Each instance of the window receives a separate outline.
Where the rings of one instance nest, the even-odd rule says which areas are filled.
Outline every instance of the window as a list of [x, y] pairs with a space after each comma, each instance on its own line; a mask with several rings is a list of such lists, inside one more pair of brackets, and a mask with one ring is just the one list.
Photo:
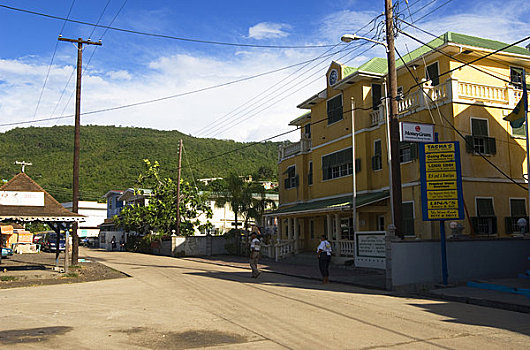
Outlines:
[[308, 171], [308, 185], [312, 185], [313, 183], [313, 161], [309, 162]]
[[309, 123], [304, 126], [304, 134], [305, 138], [310, 139], [311, 137], [311, 123]]
[[466, 135], [466, 149], [468, 153], [491, 154], [496, 154], [496, 143], [495, 138], [488, 137], [488, 123], [486, 119], [471, 118], [471, 135]]
[[327, 109], [328, 125], [334, 123], [343, 119], [343, 114], [342, 95], [339, 95], [327, 101]]
[[527, 227], [522, 227], [518, 221], [522, 218], [526, 219], [528, 224], [528, 217], [526, 213], [526, 203], [525, 199], [521, 199], [517, 198], [516, 199], [510, 198], [510, 216], [505, 218], [505, 230], [507, 234], [518, 233], [523, 233], [527, 231]]
[[523, 70], [522, 68], [514, 67], [510, 67], [510, 80], [511, 84], [515, 86], [515, 87], [522, 88], [522, 83], [523, 79], [522, 73], [523, 75]]
[[374, 155], [372, 158], [372, 170], [378, 170], [382, 169], [382, 155], [381, 140], [376, 140], [374, 143]]
[[414, 226], [414, 203], [412, 202], [403, 202], [402, 205], [402, 223], [401, 232], [405, 235], [415, 235]]
[[471, 218], [472, 223], [475, 233], [479, 235], [488, 235], [497, 233], [497, 219], [494, 212], [493, 202], [493, 198], [476, 198], [476, 212], [477, 216]]
[[431, 86], [435, 86], [439, 85], [439, 71], [438, 62], [436, 62], [432, 64], [427, 66], [426, 71], [426, 79], [431, 81]]
[[399, 101], [403, 100], [403, 87], [401, 86], [400, 85], [397, 89], [397, 94], [396, 99]]
[[526, 217], [526, 206], [525, 199], [510, 199], [510, 213], [512, 217], [518, 217], [518, 218], [522, 217]]
[[289, 167], [288, 168], [285, 173], [287, 177], [284, 182], [285, 188], [288, 189], [293, 188], [298, 186], [298, 175], [295, 174], [295, 167], [294, 165]]
[[361, 160], [360, 158], [356, 158], [355, 163], [356, 161], [355, 166], [356, 167], [355, 172], [356, 174], [361, 172]]
[[344, 150], [333, 153], [322, 157], [322, 161], [323, 179], [327, 180], [349, 175], [353, 173], [352, 149], [349, 148]]
[[313, 239], [315, 238], [314, 229], [314, 222], [312, 219], [310, 222], [310, 238]]
[[341, 230], [341, 236], [342, 240], [354, 240], [353, 219], [351, 218], [344, 218], [340, 220]]
[[418, 147], [417, 143], [407, 142], [400, 142], [400, 163], [410, 162], [411, 161], [418, 158]]
[[372, 84], [371, 88], [372, 98], [372, 109], [376, 111], [381, 103], [382, 93], [382, 89], [381, 84]]
[[377, 230], [380, 231], [385, 231], [385, 219], [384, 215], [382, 215], [377, 217]]

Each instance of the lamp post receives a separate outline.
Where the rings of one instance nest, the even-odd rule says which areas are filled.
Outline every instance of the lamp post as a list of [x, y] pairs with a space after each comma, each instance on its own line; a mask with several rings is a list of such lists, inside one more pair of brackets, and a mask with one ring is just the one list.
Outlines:
[[402, 237], [401, 226], [401, 204], [402, 200], [401, 185], [401, 178], [399, 154], [399, 125], [397, 117], [398, 108], [396, 99], [397, 93], [397, 77], [395, 63], [394, 47], [392, 23], [392, 13], [390, 7], [390, 13], [387, 12], [387, 42], [378, 41], [370, 38], [359, 36], [355, 34], [346, 34], [341, 37], [341, 41], [345, 42], [349, 42], [357, 40], [364, 40], [384, 46], [387, 54], [389, 90], [390, 94], [389, 108], [387, 110], [387, 122], [389, 126], [389, 146], [390, 151], [388, 155], [390, 166], [390, 178], [391, 204], [392, 222], [396, 230], [396, 235]]

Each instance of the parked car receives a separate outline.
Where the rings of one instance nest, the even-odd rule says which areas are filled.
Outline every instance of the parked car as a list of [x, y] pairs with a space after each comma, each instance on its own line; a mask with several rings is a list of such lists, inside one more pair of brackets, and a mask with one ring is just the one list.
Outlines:
[[35, 244], [39, 243], [40, 244], [42, 240], [46, 233], [37, 233], [33, 235], [33, 243]]
[[[40, 240], [41, 248], [42, 251], [55, 252], [56, 250], [56, 246], [57, 234], [54, 232], [50, 233], [46, 233], [42, 239]], [[60, 238], [59, 251], [64, 251], [65, 249], [65, 235], [61, 234]]]
[[6, 257], [14, 255], [13, 254], [13, 250], [9, 248], [0, 248], [2, 249], [1, 254], [2, 254], [2, 258]]

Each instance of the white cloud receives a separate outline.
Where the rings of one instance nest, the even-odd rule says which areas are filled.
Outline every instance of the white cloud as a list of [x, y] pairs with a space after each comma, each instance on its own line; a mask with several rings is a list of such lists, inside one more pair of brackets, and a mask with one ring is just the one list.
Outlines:
[[280, 23], [262, 22], [249, 28], [248, 33], [248, 38], [252, 38], [258, 40], [272, 38], [280, 38], [285, 37], [289, 35], [285, 30], [291, 29], [290, 25]]

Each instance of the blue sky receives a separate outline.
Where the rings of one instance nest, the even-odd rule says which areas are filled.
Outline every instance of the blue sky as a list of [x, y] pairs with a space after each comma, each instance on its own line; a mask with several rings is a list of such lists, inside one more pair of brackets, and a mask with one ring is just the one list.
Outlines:
[[[295, 108], [297, 104], [325, 87], [324, 74], [332, 59], [356, 67], [373, 56], [385, 56], [380, 46], [368, 50], [369, 44], [347, 52], [344, 44], [340, 44], [340, 36], [345, 33], [369, 34], [373, 26], [362, 27], [384, 11], [384, 1], [165, 1], [128, 0], [116, 17], [125, 0], [76, 0], [69, 18], [87, 22], [108, 25], [116, 15], [113, 27], [201, 40], [260, 45], [298, 46], [339, 44], [332, 52], [342, 51], [328, 57], [322, 57], [328, 47], [307, 49], [238, 47], [185, 42], [125, 33], [73, 23], [0, 8], [0, 30], [2, 34], [0, 56], [0, 124], [27, 121], [35, 121], [18, 127], [73, 124], [73, 118], [61, 118], [36, 123], [36, 119], [67, 116], [73, 113], [74, 77], [67, 83], [74, 70], [76, 50], [71, 43], [58, 43], [53, 65], [49, 66], [61, 29], [63, 37], [102, 39], [102, 48], [87, 47], [84, 52], [85, 69], [83, 77], [83, 112], [114, 107], [179, 94], [241, 79], [313, 59], [310, 63], [219, 88], [134, 107], [86, 115], [82, 117], [83, 124], [121, 125], [178, 130], [192, 135], [241, 140], [259, 140], [289, 130], [288, 122], [304, 112]], [[515, 41], [530, 34], [530, 1], [485, 1], [409, 0], [409, 8], [405, 1], [399, 2], [399, 13], [408, 21], [413, 20], [422, 28], [440, 35], [447, 30], [509, 42]], [[0, 4], [66, 18], [72, 0], [40, 1], [0, 1]], [[396, 45], [402, 52], [416, 48], [418, 44], [399, 36]], [[429, 36], [410, 27], [407, 31], [423, 40], [430, 40]], [[282, 138], [296, 139], [298, 135], [293, 133]], [[1, 132], [15, 126], [0, 126]], [[46, 87], [42, 89], [49, 69]]]

